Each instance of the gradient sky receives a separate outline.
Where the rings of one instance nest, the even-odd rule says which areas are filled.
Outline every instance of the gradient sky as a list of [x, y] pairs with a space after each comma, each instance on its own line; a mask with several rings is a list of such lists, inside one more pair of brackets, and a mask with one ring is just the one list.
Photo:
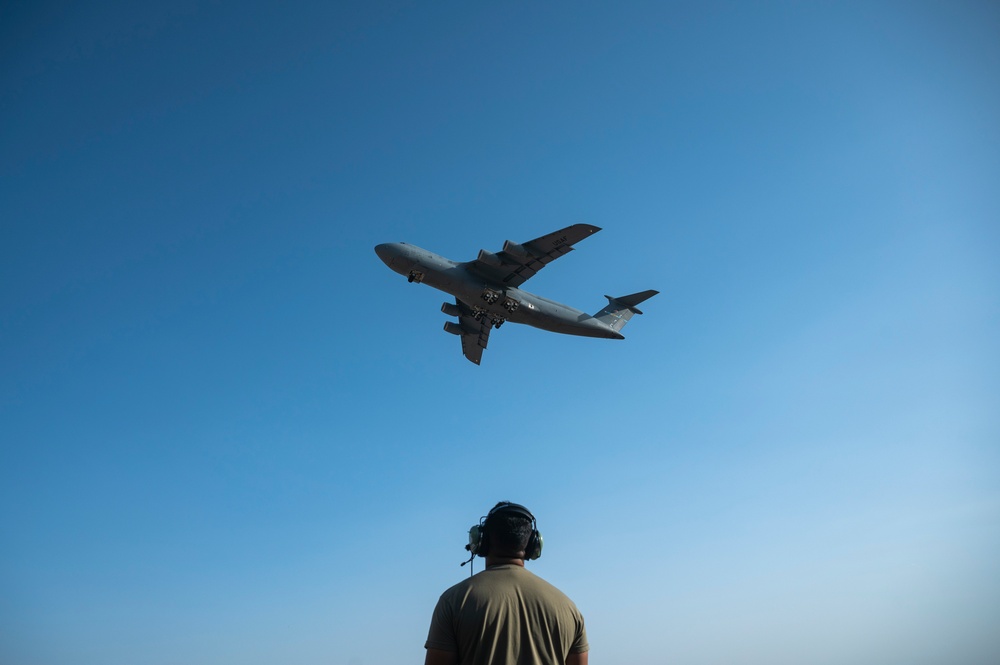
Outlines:
[[[596, 3], [233, 3], [64, 3], [4, 2], [0, 18], [0, 661], [9, 665], [390, 664], [421, 661], [431, 611], [439, 593], [461, 579], [467, 529], [499, 499], [523, 502], [537, 515], [546, 553], [529, 567], [567, 592], [586, 616], [594, 663], [984, 665], [1000, 662], [1000, 15], [996, 2]], [[378, 242], [407, 241], [459, 261], [581, 221], [605, 229], [526, 284], [526, 289], [593, 313], [612, 295], [658, 289], [619, 342], [562, 336], [510, 324], [494, 334], [480, 368], [464, 360], [457, 338], [442, 332], [444, 294], [390, 272], [372, 252]]]

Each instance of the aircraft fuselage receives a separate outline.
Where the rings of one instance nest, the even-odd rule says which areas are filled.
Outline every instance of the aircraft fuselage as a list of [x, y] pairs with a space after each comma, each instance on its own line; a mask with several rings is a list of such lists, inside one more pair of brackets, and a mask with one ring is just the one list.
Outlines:
[[473, 262], [459, 263], [407, 243], [384, 243], [374, 249], [382, 261], [395, 272], [407, 276], [410, 281], [427, 284], [477, 308], [496, 322], [510, 321], [553, 332], [589, 337], [623, 339], [622, 335], [607, 324], [583, 312], [517, 288], [502, 284], [479, 273], [473, 266]]

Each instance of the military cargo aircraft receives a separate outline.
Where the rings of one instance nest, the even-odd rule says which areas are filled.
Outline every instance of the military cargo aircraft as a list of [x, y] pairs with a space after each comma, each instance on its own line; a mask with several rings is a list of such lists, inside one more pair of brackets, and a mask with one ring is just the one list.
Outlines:
[[423, 283], [456, 297], [454, 304], [445, 301], [441, 309], [445, 314], [458, 318], [458, 322], [449, 321], [444, 324], [445, 331], [461, 336], [463, 355], [478, 366], [492, 330], [509, 321], [559, 333], [600, 338], [625, 339], [620, 331], [633, 315], [643, 313], [635, 306], [657, 294], [654, 289], [619, 297], [606, 296], [609, 304], [593, 316], [520, 289], [521, 285], [546, 265], [571, 251], [574, 244], [602, 229], [592, 225], [576, 224], [522, 244], [506, 241], [498, 254], [481, 249], [476, 260], [463, 263], [456, 262], [403, 242], [378, 244], [374, 249], [381, 260], [394, 271], [406, 276], [411, 283]]

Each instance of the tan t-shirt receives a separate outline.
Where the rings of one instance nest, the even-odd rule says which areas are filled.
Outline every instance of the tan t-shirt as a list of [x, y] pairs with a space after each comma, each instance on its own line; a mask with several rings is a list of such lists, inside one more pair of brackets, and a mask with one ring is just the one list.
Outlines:
[[573, 602], [555, 587], [521, 566], [512, 564], [492, 567], [450, 588], [442, 594], [435, 609], [425, 647], [459, 653], [459, 665], [564, 665], [566, 656], [572, 652], [584, 652], [589, 649], [583, 618]]

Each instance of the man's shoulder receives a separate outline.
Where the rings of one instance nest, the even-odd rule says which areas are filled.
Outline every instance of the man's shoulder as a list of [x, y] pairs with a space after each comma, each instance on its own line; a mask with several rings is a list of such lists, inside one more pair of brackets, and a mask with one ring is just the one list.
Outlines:
[[559, 598], [571, 604], [573, 603], [564, 592], [553, 584], [532, 572], [525, 569], [523, 578], [525, 584], [530, 585], [542, 593], [554, 599]]
[[442, 596], [448, 595], [452, 595], [456, 593], [461, 593], [473, 583], [474, 577], [464, 579], [448, 588], [442, 593]]
[[553, 601], [566, 602], [572, 605], [572, 601], [559, 588], [533, 572], [521, 566], [512, 565], [489, 568], [448, 588], [442, 595], [442, 599], [462, 601], [471, 598], [491, 596], [506, 589], [520, 589], [519, 593], [527, 592], [531, 597], [543, 597]]

